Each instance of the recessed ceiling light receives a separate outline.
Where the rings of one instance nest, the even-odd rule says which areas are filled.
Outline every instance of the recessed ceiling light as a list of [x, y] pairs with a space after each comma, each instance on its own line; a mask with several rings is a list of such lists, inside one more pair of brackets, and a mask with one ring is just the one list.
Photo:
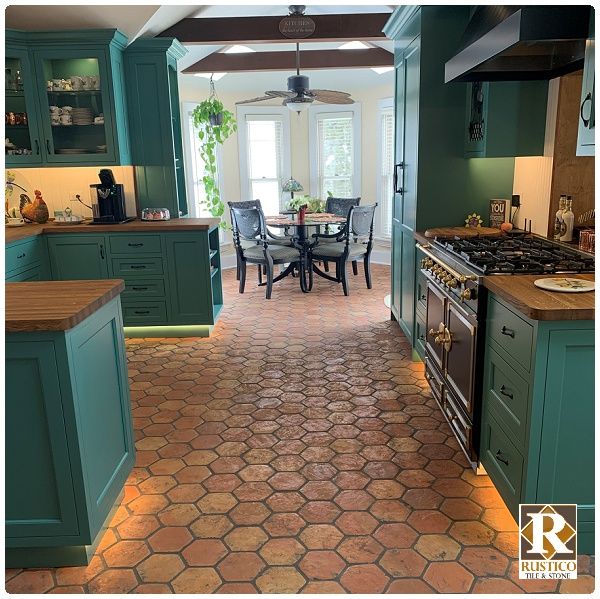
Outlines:
[[257, 51], [253, 49], [243, 45], [233, 45], [223, 52], [226, 53], [230, 53], [234, 54], [241, 53], [250, 53], [255, 52]]
[[195, 73], [195, 76], [200, 77], [207, 79], [210, 79], [212, 75], [212, 77], [213, 81], [217, 81], [224, 77], [228, 73]]
[[387, 66], [383, 67], [371, 67], [371, 71], [372, 70], [378, 74], [382, 74], [388, 72], [393, 71], [394, 67], [392, 66]]
[[338, 47], [340, 48], [337, 48], [343, 50], [362, 49], [366, 49], [370, 47], [366, 44], [360, 41], [352, 41], [344, 44]]

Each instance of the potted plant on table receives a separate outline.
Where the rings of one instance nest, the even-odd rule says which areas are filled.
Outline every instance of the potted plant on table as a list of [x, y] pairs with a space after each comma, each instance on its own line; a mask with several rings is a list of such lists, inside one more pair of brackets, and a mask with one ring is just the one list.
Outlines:
[[[217, 147], [222, 144], [231, 134], [237, 130], [237, 124], [232, 112], [225, 109], [223, 104], [216, 95], [214, 83], [211, 77], [210, 84], [210, 93], [209, 98], [200, 103], [192, 112], [194, 125], [197, 130], [200, 141], [200, 154], [205, 166], [205, 171], [202, 179], [205, 190], [205, 199], [203, 203], [214, 218], [222, 218], [225, 208], [220, 196], [220, 192], [217, 183]], [[221, 221], [220, 226], [225, 227], [225, 222]]]

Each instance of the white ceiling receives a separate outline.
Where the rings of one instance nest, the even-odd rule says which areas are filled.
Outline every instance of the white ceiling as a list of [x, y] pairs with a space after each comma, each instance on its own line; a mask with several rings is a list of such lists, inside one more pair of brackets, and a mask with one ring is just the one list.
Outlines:
[[[187, 5], [49, 5], [42, 6], [24, 5], [11, 5], [6, 8], [5, 17], [6, 27], [27, 30], [104, 28], [118, 28], [132, 41], [139, 36], [152, 37], [183, 19], [188, 17], [281, 16], [289, 14], [287, 4], [262, 4], [258, 5], [247, 4]], [[339, 80], [348, 82], [349, 72], [359, 85], [379, 85], [393, 80], [393, 73], [378, 75], [368, 68], [336, 71], [315, 71], [310, 85], [317, 88], [316, 80], [330, 81]], [[256, 89], [256, 82], [261, 81], [259, 87], [273, 87], [272, 83], [285, 79], [288, 73], [241, 73], [229, 74], [218, 83], [220, 88]], [[306, 15], [349, 13], [354, 14], [375, 12], [390, 13], [396, 7], [389, 5], [378, 5], [338, 3], [325, 5], [306, 4]], [[205, 45], [188, 45], [189, 53], [178, 63], [181, 71], [212, 53], [224, 50], [225, 46]], [[257, 44], [250, 47], [258, 51], [290, 51], [296, 49], [293, 43], [276, 44]], [[306, 42], [300, 46], [302, 50], [317, 49], [334, 49], [342, 44], [333, 42], [321, 43]], [[387, 41], [372, 44], [391, 51], [394, 43]], [[285, 89], [280, 84], [274, 89]]]

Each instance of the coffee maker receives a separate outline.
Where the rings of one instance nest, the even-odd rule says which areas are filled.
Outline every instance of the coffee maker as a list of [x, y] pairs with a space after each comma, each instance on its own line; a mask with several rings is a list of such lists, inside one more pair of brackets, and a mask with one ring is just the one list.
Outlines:
[[126, 216], [124, 192], [123, 185], [115, 182], [114, 176], [111, 169], [100, 169], [99, 174], [100, 184], [94, 184], [90, 185], [90, 190], [91, 204], [93, 215], [93, 220], [91, 224], [115, 224], [127, 222], [134, 219]]

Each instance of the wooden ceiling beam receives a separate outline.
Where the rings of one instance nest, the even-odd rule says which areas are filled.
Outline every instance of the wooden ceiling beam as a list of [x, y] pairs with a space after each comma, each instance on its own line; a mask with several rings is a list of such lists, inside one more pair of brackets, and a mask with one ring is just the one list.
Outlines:
[[[291, 71], [296, 69], [296, 52], [273, 51], [239, 54], [213, 53], [183, 70], [183, 74], [223, 72]], [[369, 49], [343, 50], [309, 50], [300, 52], [300, 64], [301, 70], [360, 68], [393, 66], [394, 62], [393, 54], [382, 48], [371, 48]]]
[[[279, 32], [279, 24], [283, 17], [277, 16], [254, 17], [186, 18], [160, 33], [157, 37], [174, 37], [184, 44], [211, 44], [226, 45], [235, 44], [292, 42], [301, 40], [285, 37]], [[307, 41], [350, 41], [354, 40], [381, 41], [387, 39], [381, 30], [391, 15], [387, 13], [360, 14], [308, 15], [316, 24], [315, 32], [308, 38], [301, 38]]]

